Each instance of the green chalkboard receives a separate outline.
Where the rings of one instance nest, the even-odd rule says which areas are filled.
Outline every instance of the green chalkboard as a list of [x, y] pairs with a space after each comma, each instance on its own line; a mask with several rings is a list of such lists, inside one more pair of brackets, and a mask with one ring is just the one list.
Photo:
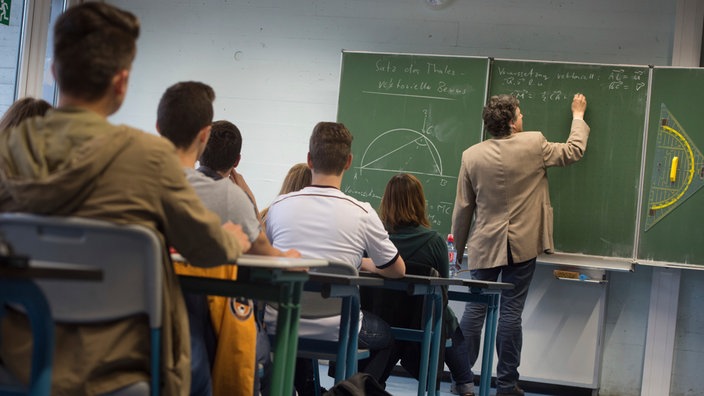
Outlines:
[[388, 180], [398, 172], [412, 173], [423, 182], [432, 227], [443, 234], [449, 233], [462, 151], [481, 140], [482, 130], [481, 109], [485, 101], [489, 60], [485, 58], [446, 56], [343, 52], [338, 109], [338, 121], [344, 123], [354, 135], [352, 168], [345, 174], [342, 187], [343, 192], [378, 207]]
[[641, 220], [639, 230], [638, 259], [675, 263], [704, 265], [704, 228], [702, 224], [704, 204], [704, 158], [704, 120], [699, 92], [704, 92], [704, 69], [654, 68], [653, 75], [647, 141]]
[[564, 142], [569, 134], [571, 119], [571, 103], [574, 93], [586, 94], [588, 106], [585, 118], [591, 129], [586, 154], [581, 161], [565, 168], [551, 168], [548, 172], [551, 199], [554, 210], [554, 236], [556, 251], [609, 257], [632, 258], [634, 253], [639, 180], [649, 78], [649, 67], [502, 60], [494, 60], [491, 67], [490, 94], [513, 94], [520, 100], [524, 131], [540, 130], [550, 142]]

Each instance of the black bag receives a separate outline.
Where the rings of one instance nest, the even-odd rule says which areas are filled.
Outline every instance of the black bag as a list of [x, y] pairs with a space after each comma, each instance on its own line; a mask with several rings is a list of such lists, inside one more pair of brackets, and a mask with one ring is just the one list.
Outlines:
[[390, 393], [386, 392], [378, 382], [370, 375], [366, 373], [357, 373], [348, 379], [341, 382], [336, 385], [324, 394], [323, 396], [392, 396]]

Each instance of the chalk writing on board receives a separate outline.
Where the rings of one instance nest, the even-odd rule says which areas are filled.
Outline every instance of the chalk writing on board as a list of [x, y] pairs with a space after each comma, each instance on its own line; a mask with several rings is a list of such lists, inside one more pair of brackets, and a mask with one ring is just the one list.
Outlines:
[[658, 222], [701, 188], [704, 187], [704, 156], [694, 144], [683, 128], [663, 103], [661, 109], [659, 127], [653, 160], [655, 165], [651, 179], [650, 191], [648, 197], [648, 213], [645, 224], [645, 231], [649, 230]]
[[[416, 62], [410, 61], [402, 62], [385, 58], [377, 60], [374, 64], [374, 71], [381, 76], [376, 82], [374, 90], [362, 90], [363, 94], [378, 95], [402, 96], [427, 99], [444, 100], [456, 100], [460, 97], [469, 93], [472, 88], [464, 83], [452, 83], [441, 78], [445, 77], [452, 78], [465, 75], [453, 67], [442, 62]], [[436, 80], [439, 76], [441, 80]]]
[[428, 218], [430, 223], [435, 226], [439, 226], [443, 225], [443, 218], [447, 218], [447, 216], [451, 216], [454, 206], [454, 202], [449, 202], [441, 201], [437, 203], [426, 201], [427, 206], [428, 210]]
[[373, 189], [375, 188], [371, 188], [364, 190], [360, 190], [352, 186], [346, 186], [343, 190], [344, 193], [350, 195], [361, 197], [368, 199], [377, 199], [379, 200], [383, 197]]
[[573, 94], [550, 88], [552, 81], [575, 81], [576, 83], [596, 80], [604, 91], [639, 91], [647, 86], [647, 73], [642, 70], [627, 70], [623, 68], [614, 68], [609, 71], [608, 77], [604, 82], [598, 73], [591, 71], [574, 71], [540, 72], [533, 67], [523, 70], [510, 70], [505, 67], [497, 67], [497, 76], [503, 87], [514, 87], [509, 93], [520, 99], [528, 99], [546, 102], [563, 101], [571, 100]]

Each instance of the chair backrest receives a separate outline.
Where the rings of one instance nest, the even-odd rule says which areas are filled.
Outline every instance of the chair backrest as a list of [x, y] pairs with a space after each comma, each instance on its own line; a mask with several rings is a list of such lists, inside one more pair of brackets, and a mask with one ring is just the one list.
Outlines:
[[48, 300], [54, 321], [66, 323], [88, 323], [118, 319], [141, 313], [148, 314], [151, 329], [161, 328], [162, 314], [162, 249], [160, 240], [150, 229], [135, 225], [119, 225], [103, 221], [72, 217], [55, 217], [13, 213], [0, 215], [0, 232], [6, 241], [12, 245], [15, 253], [29, 256], [31, 260], [64, 263], [97, 267], [103, 270], [103, 282], [52, 280], [36, 281]]
[[[301, 298], [301, 318], [312, 319], [341, 315], [341, 303], [339, 299], [323, 298], [320, 293], [314, 292], [303, 292]], [[312, 272], [347, 275], [352, 275], [357, 276], [358, 272], [357, 268], [349, 264], [337, 262], [330, 262], [328, 266], [310, 268], [311, 273]]]
[[[425, 296], [409, 296], [406, 292], [379, 288], [362, 288], [360, 294], [362, 309], [373, 313], [380, 317], [392, 326], [406, 328], [419, 329], [422, 322]], [[435, 277], [441, 276], [438, 271], [430, 265], [423, 263], [410, 260], [405, 262], [406, 268], [406, 274]], [[401, 310], [397, 307], [409, 307]]]

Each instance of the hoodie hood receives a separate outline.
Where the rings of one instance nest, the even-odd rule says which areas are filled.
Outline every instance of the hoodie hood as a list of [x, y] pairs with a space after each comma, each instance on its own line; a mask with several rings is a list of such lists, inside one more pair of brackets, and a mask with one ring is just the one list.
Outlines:
[[76, 108], [48, 110], [44, 117], [35, 117], [27, 120], [16, 127], [0, 133], [0, 212], [19, 211], [46, 214], [66, 215], [72, 213], [94, 190], [98, 177], [129, 144], [133, 135], [127, 132], [127, 127], [110, 125], [102, 116], [90, 111]]

